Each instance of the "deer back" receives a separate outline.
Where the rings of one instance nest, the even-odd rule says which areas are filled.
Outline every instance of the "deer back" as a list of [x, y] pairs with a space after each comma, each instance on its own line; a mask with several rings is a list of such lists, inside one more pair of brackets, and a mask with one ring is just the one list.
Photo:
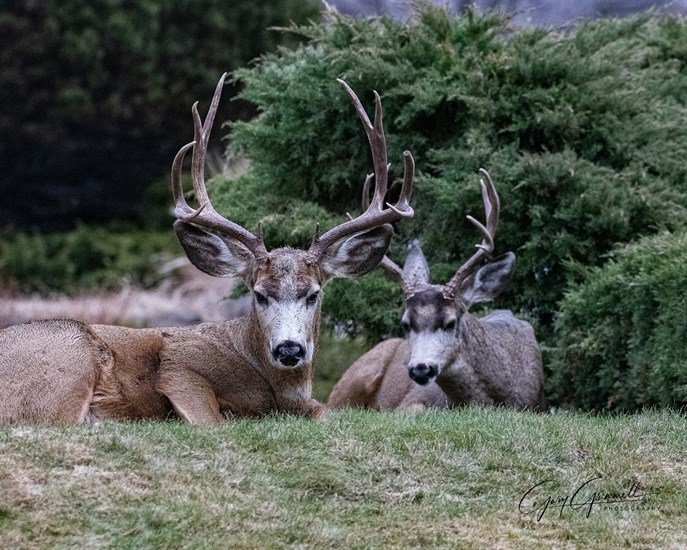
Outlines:
[[443, 368], [435, 379], [437, 384], [445, 393], [453, 406], [469, 404], [500, 405], [518, 409], [540, 409], [542, 405], [543, 371], [540, 351], [531, 324], [516, 318], [510, 311], [497, 310], [482, 318], [466, 313], [461, 319], [457, 333], [456, 357]]

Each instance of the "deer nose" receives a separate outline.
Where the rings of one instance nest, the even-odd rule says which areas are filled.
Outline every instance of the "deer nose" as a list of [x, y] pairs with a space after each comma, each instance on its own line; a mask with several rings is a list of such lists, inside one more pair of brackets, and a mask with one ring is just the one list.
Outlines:
[[277, 345], [273, 352], [273, 357], [283, 365], [288, 366], [295, 366], [305, 357], [305, 350], [303, 346], [296, 342], [288, 340]]
[[420, 363], [409, 368], [409, 375], [412, 380], [421, 385], [425, 385], [432, 379], [436, 377], [438, 373], [438, 366], [435, 364]]

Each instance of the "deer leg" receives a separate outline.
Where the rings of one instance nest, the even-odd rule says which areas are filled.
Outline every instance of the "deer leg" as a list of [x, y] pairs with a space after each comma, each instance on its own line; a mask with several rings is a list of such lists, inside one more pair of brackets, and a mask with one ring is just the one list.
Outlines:
[[317, 400], [311, 397], [302, 397], [302, 398], [295, 400], [282, 401], [279, 403], [278, 410], [286, 414], [305, 417], [319, 420], [323, 420], [327, 418], [329, 414], [329, 408]]
[[318, 420], [326, 420], [329, 416], [329, 409], [325, 405], [314, 399], [311, 399], [308, 404], [309, 406], [307, 411], [305, 415], [311, 418]]
[[361, 359], [351, 365], [334, 387], [328, 399], [328, 406], [335, 409], [346, 408], [375, 408], [378, 393], [385, 374], [386, 369], [380, 369], [370, 372], [376, 365], [367, 362], [364, 355]]
[[415, 413], [424, 411], [428, 408], [423, 403], [419, 402], [410, 403], [406, 403], [402, 402], [397, 409], [412, 413]]
[[406, 410], [412, 412], [417, 412], [425, 410], [429, 408], [434, 408], [441, 409], [448, 408], [449, 404], [447, 396], [435, 382], [431, 382], [425, 386], [415, 385], [398, 406], [399, 409]]
[[170, 400], [177, 414], [189, 422], [207, 424], [220, 422], [221, 418], [218, 400], [208, 380], [199, 374], [191, 370], [182, 368], [162, 368], [156, 382], [156, 389]]

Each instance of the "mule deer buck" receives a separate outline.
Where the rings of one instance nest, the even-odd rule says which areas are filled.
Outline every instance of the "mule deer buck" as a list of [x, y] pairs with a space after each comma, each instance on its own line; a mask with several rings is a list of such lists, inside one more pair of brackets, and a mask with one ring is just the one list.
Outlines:
[[[320, 417], [327, 409], [312, 397], [313, 363], [319, 335], [323, 286], [332, 278], [360, 276], [375, 268], [385, 255], [393, 231], [390, 222], [414, 215], [408, 201], [412, 192], [414, 164], [410, 152], [404, 152], [404, 181], [397, 204], [384, 206], [389, 171], [379, 95], [375, 91], [375, 117], [372, 123], [354, 92], [341, 80], [365, 129], [372, 151], [376, 189], [372, 202], [362, 215], [339, 225], [320, 235], [317, 229], [308, 250], [278, 248], [268, 252], [262, 239], [214, 211], [203, 182], [207, 144], [226, 74], [220, 80], [203, 125], [195, 103], [193, 107], [194, 141], [182, 147], [174, 159], [171, 172], [175, 209], [175, 231], [190, 261], [203, 272], [220, 277], [241, 277], [252, 293], [252, 309], [247, 316], [224, 322], [205, 323], [191, 327], [136, 329], [103, 325], [89, 325], [73, 320], [50, 320], [17, 325], [0, 331], [0, 423], [63, 423], [107, 419], [162, 419], [174, 414], [192, 423], [216, 423], [225, 415], [260, 416], [276, 411], [312, 417]], [[188, 206], [182, 190], [181, 176], [184, 154], [192, 148], [192, 183], [199, 208]]]
[[[403, 269], [385, 256], [380, 265], [401, 284], [405, 297], [406, 309], [401, 320], [408, 339], [395, 338], [383, 341], [352, 364], [333, 389], [328, 404], [332, 408], [357, 407], [384, 410], [400, 408], [404, 409], [443, 408], [469, 404], [492, 404], [521, 409], [540, 409], [544, 407], [542, 389], [543, 373], [541, 356], [532, 327], [526, 322], [516, 319], [510, 311], [495, 311], [480, 319], [469, 313], [470, 306], [476, 303], [494, 300], [507, 286], [514, 268], [515, 256], [512, 252], [491, 259], [500, 206], [495, 187], [488, 173], [482, 170], [485, 180], [480, 180], [487, 221], [486, 226], [472, 217], [467, 217], [479, 230], [483, 239], [475, 254], [461, 266], [446, 285], [429, 284], [429, 268], [417, 240], [411, 244]], [[364, 205], [369, 195], [366, 188], [363, 194]]]

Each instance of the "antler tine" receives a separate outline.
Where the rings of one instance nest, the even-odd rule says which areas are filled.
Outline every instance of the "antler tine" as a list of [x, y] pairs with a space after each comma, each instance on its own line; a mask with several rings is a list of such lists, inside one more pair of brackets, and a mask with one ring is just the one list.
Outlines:
[[187, 151], [197, 143], [192, 141], [181, 148], [175, 156], [172, 166], [171, 173], [172, 189], [175, 206], [174, 212], [177, 217], [187, 215], [192, 215], [194, 211], [186, 202], [184, 196], [181, 177], [183, 162]]
[[[197, 101], [192, 107], [192, 112], [194, 124], [194, 141], [181, 148], [175, 157], [172, 167], [172, 186], [175, 203], [175, 216], [180, 220], [208, 229], [215, 231], [235, 239], [243, 244], [257, 257], [265, 256], [267, 252], [261, 237], [257, 237], [246, 229], [218, 214], [210, 202], [205, 183], [204, 173], [208, 142], [219, 103], [223, 86], [227, 73], [224, 73], [217, 84], [213, 98], [203, 125], [197, 107]], [[192, 166], [192, 177], [194, 192], [199, 204], [198, 208], [194, 209], [188, 205], [184, 197], [181, 181], [182, 165], [186, 152], [193, 147]]]
[[478, 250], [458, 270], [446, 286], [445, 297], [454, 297], [458, 289], [466, 278], [470, 276], [479, 265], [487, 258], [491, 257], [494, 249], [494, 239], [498, 224], [500, 212], [500, 201], [494, 184], [488, 172], [484, 169], [480, 169], [480, 173], [484, 175], [486, 180], [480, 178], [480, 183], [486, 218], [486, 226], [468, 214], [467, 219], [478, 229], [482, 236], [482, 242], [476, 246]]
[[393, 279], [401, 283], [405, 291], [406, 283], [402, 269], [392, 260], [386, 255], [385, 255], [379, 265], [379, 267], [383, 268]]
[[[404, 151], [404, 177], [402, 190], [398, 200], [395, 205], [386, 204], [387, 208], [383, 208], [387, 188], [389, 164], [387, 162], [387, 151], [383, 128], [381, 99], [375, 91], [375, 112], [374, 123], [372, 123], [354, 91], [342, 79], [337, 79], [349, 95], [368, 137], [373, 157], [375, 185], [374, 195], [371, 202], [364, 206], [364, 213], [360, 216], [343, 223], [331, 229], [318, 238], [314, 238], [309, 251], [312, 259], [317, 260], [326, 249], [344, 237], [386, 224], [404, 217], [412, 217], [414, 213], [408, 202], [413, 190], [414, 161], [409, 151]], [[365, 186], [367, 190], [363, 197], [363, 205], [369, 196], [369, 186], [372, 175], [368, 175]]]
[[387, 189], [388, 171], [390, 166], [387, 161], [387, 153], [385, 137], [383, 127], [383, 121], [381, 99], [377, 91], [373, 90], [375, 101], [375, 108], [374, 123], [371, 122], [365, 110], [355, 92], [350, 88], [346, 82], [341, 79], [337, 79], [349, 95], [366, 132], [371, 149], [373, 160], [375, 183], [375, 192], [372, 202], [376, 207], [381, 208]]
[[[395, 209], [400, 206], [398, 209], [404, 212], [410, 209], [409, 202], [413, 187], [414, 167], [414, 160], [410, 151], [404, 151], [404, 179], [400, 195], [396, 206], [386, 203], [388, 208]], [[370, 206], [369, 192], [370, 184], [374, 174], [368, 174], [365, 179], [361, 203], [363, 212], [367, 211]], [[400, 216], [407, 216], [407, 214], [399, 213]], [[378, 195], [376, 190], [375, 199]], [[387, 170], [390, 166], [389, 163]]]
[[483, 168], [480, 168], [480, 173], [486, 177], [486, 182], [482, 179], [479, 180], [482, 188], [482, 192], [483, 202], [487, 211], [487, 228], [492, 237], [495, 235], [500, 214], [500, 200], [494, 184], [488, 171]]
[[[385, 255], [380, 263], [378, 267], [382, 268], [394, 280], [401, 284], [403, 291], [406, 296], [413, 293], [413, 290], [404, 276], [403, 275], [403, 269], [386, 255]], [[370, 206], [370, 198], [369, 196], [370, 184], [374, 174], [368, 174], [365, 179], [363, 189], [361, 205], [364, 213]], [[349, 219], [353, 219], [352, 218], [349, 214]]]

